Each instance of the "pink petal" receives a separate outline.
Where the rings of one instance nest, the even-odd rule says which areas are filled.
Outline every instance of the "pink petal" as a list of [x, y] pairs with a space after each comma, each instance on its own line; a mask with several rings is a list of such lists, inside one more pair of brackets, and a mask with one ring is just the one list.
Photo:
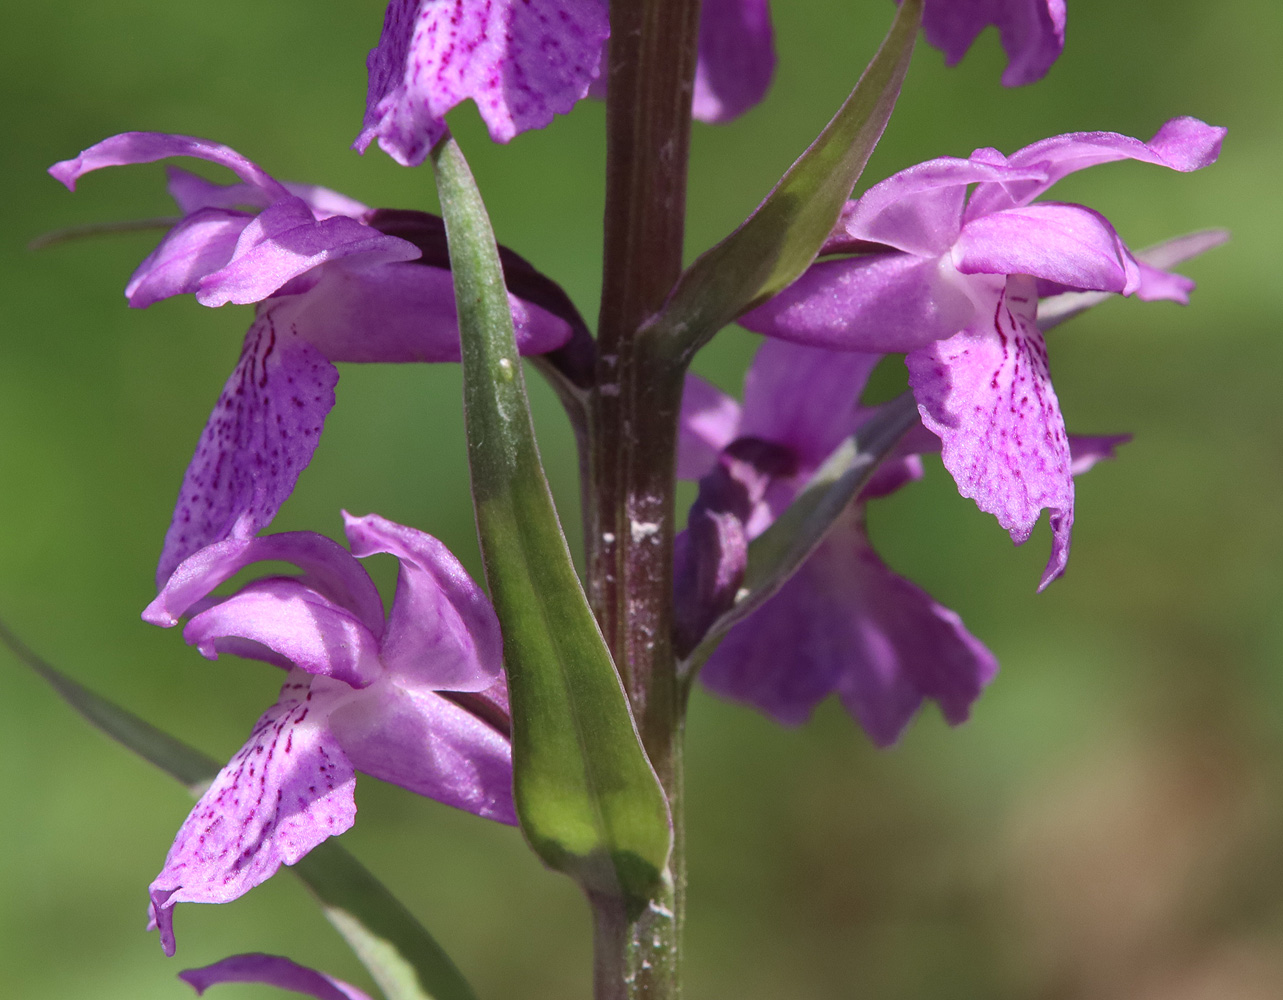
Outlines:
[[948, 65], [954, 65], [963, 57], [981, 31], [989, 25], [997, 26], [1009, 64], [1001, 77], [1003, 84], [1010, 87], [1027, 84], [1042, 78], [1063, 50], [1065, 27], [1065, 0], [928, 0], [924, 13], [924, 34], [930, 44], [944, 52]]
[[489, 687], [502, 672], [503, 648], [498, 619], [488, 599], [459, 562], [441, 542], [426, 533], [391, 522], [374, 514], [358, 518], [344, 512], [345, 526], [353, 554], [363, 558], [375, 553], [391, 553], [400, 561], [396, 594], [382, 645], [382, 660], [401, 686], [430, 690], [479, 691]]
[[203, 432], [183, 482], [158, 567], [157, 584], [161, 588], [180, 561], [207, 545], [233, 536], [247, 538], [266, 526], [292, 491], [299, 474], [311, 459], [327, 413], [333, 405], [337, 372], [314, 347], [274, 322], [270, 308], [260, 314], [247, 334], [241, 358], [228, 381]]
[[297, 964], [286, 958], [258, 953], [231, 956], [208, 966], [180, 971], [179, 977], [193, 987], [199, 996], [213, 984], [229, 982], [262, 983], [310, 996], [320, 1000], [370, 1000], [368, 995], [350, 984]]
[[740, 406], [732, 398], [698, 376], [688, 375], [685, 380], [679, 424], [677, 475], [679, 479], [696, 480], [708, 473], [716, 464], [719, 453], [739, 434]]
[[143, 613], [144, 621], [164, 627], [171, 627], [196, 603], [245, 567], [259, 561], [280, 561], [293, 563], [305, 572], [300, 582], [355, 614], [371, 633], [378, 637], [383, 634], [384, 616], [382, 601], [372, 581], [359, 562], [345, 549], [333, 540], [314, 532], [301, 531], [281, 533], [253, 538], [229, 538], [205, 547], [183, 561], [170, 576], [162, 590]]
[[165, 954], [174, 954], [172, 910], [177, 902], [227, 903], [269, 878], [283, 864], [294, 864], [320, 842], [351, 827], [355, 814], [353, 768], [326, 727], [323, 690], [312, 691], [312, 679], [300, 672], [290, 676], [277, 703], [258, 721], [249, 739], [217, 777], [181, 826], [162, 870], [150, 887], [153, 921], [159, 929]]
[[[247, 184], [220, 185], [177, 167], [170, 166], [166, 169], [168, 191], [185, 215], [207, 207], [233, 209], [241, 207], [259, 209], [267, 208], [272, 200], [262, 190]], [[371, 211], [368, 206], [330, 189], [320, 186], [286, 182], [281, 182], [288, 192], [304, 201], [318, 220], [340, 215], [360, 219]]]
[[1036, 300], [1031, 278], [1011, 278], [988, 324], [978, 323], [953, 337], [909, 354], [906, 361], [924, 425], [942, 439], [942, 458], [963, 496], [974, 498], [981, 509], [994, 514], [1018, 545], [1027, 539], [1043, 508], [1051, 508], [1054, 553], [1042, 580], [1043, 587], [1063, 571], [1073, 514], [1073, 484], [1070, 472], [1071, 459], [1059, 405], [1050, 381], [1045, 345], [1035, 323]]
[[896, 742], [925, 699], [936, 699], [950, 724], [964, 722], [974, 701], [996, 673], [997, 663], [987, 649], [967, 632], [957, 615], [885, 567], [866, 541], [858, 505], [845, 513], [812, 555], [778, 593], [728, 634], [701, 672], [702, 681], [716, 692], [751, 704], [786, 725], [805, 722], [817, 704], [835, 692], [877, 745], [888, 746]]
[[818, 466], [842, 440], [854, 432], [860, 420], [859, 398], [870, 373], [881, 359], [881, 354], [808, 347], [779, 340], [766, 340], [759, 349], [745, 378], [744, 413], [739, 435], [761, 438], [788, 447], [808, 472]]
[[144, 308], [160, 300], [174, 295], [196, 293], [206, 276], [223, 268], [231, 259], [243, 231], [252, 219], [245, 213], [206, 208], [189, 215], [170, 230], [155, 249], [136, 269], [125, 290], [130, 305], [135, 308]]
[[1195, 118], [1181, 117], [1167, 121], [1149, 142], [1110, 132], [1083, 132], [1058, 135], [1027, 146], [1012, 154], [1008, 161], [1012, 167], [1045, 171], [1044, 179], [979, 185], [965, 210], [968, 219], [1015, 206], [1028, 204], [1064, 176], [1090, 166], [1126, 159], [1152, 163], [1183, 172], [1200, 169], [1213, 163], [1218, 157], [1226, 129], [1210, 126]]
[[1141, 282], [1137, 263], [1110, 223], [1098, 213], [1078, 205], [1043, 202], [975, 218], [964, 226], [951, 255], [959, 271], [965, 274], [985, 273], [1001, 275], [1026, 274], [1073, 288], [1131, 294]]
[[[418, 263], [388, 264], [359, 270], [345, 264], [317, 269], [315, 284], [303, 294], [283, 297], [272, 308], [331, 362], [458, 362], [460, 358], [459, 335], [451, 271]], [[509, 298], [518, 345], [522, 355], [544, 353], [563, 345], [571, 336], [571, 327], [562, 319], [511, 294]]]
[[368, 56], [369, 85], [364, 126], [354, 145], [363, 152], [376, 137], [382, 149], [403, 165], [419, 165], [446, 130], [444, 114], [466, 99], [473, 99], [494, 140], [505, 143], [524, 130], [547, 126], [556, 113], [566, 113], [585, 93], [598, 72], [610, 23], [602, 0], [492, 0], [482, 4], [461, 0], [391, 0], [378, 45]]
[[365, 773], [473, 814], [508, 824], [517, 823], [511, 788], [511, 747], [508, 736], [449, 699], [436, 693], [399, 687], [393, 677], [387, 675], [331, 714], [330, 727], [353, 765]]
[[704, 0], [701, 10], [698, 62], [694, 86], [693, 115], [698, 120], [713, 123], [728, 122], [761, 102], [770, 84], [775, 66], [775, 58], [768, 0]]
[[[1147, 301], [1165, 299], [1187, 304], [1189, 292], [1195, 287], [1192, 280], [1166, 269], [1224, 243], [1230, 235], [1225, 230], [1205, 230], [1172, 239], [1136, 252], [1135, 257], [1139, 265], [1139, 284], [1135, 292], [1137, 298]], [[1041, 297], [1038, 315], [1040, 329], [1044, 332], [1108, 298], [1110, 293], [1069, 291], [1062, 286], [1039, 282], [1039, 293]]]
[[85, 150], [73, 160], [62, 161], [49, 168], [49, 173], [73, 191], [78, 178], [89, 172], [109, 166], [146, 163], [175, 156], [187, 156], [202, 159], [222, 165], [233, 171], [241, 180], [261, 190], [274, 200], [289, 195], [283, 186], [259, 167], [229, 147], [200, 138], [151, 132], [129, 132], [110, 137]]
[[184, 629], [184, 640], [210, 659], [216, 659], [221, 650], [243, 654], [245, 646], [224, 647], [223, 639], [245, 639], [265, 647], [308, 674], [331, 677], [357, 689], [366, 686], [383, 673], [378, 639], [350, 612], [329, 601], [295, 578], [273, 578], [256, 581], [193, 616]]
[[941, 157], [909, 167], [876, 184], [844, 209], [838, 226], [851, 238], [878, 243], [921, 256], [934, 257], [948, 250], [956, 238], [960, 229], [968, 186], [981, 182], [1002, 184], [1021, 179], [1043, 179], [1045, 171], [1035, 168], [1013, 169], [1004, 162], [988, 163], [974, 157], [967, 159]]
[[808, 268], [800, 278], [767, 302], [738, 319], [740, 325], [754, 332], [800, 344], [836, 350], [876, 353], [909, 351], [948, 336], [970, 323], [976, 314], [970, 296], [947, 259], [940, 260], [893, 252], [819, 261]]
[[201, 304], [212, 307], [230, 303], [245, 304], [260, 301], [283, 287], [293, 279], [329, 261], [344, 260], [347, 266], [414, 260], [421, 252], [409, 242], [387, 235], [345, 216], [333, 216], [318, 222], [303, 199], [290, 196], [271, 204], [244, 227], [230, 261], [223, 268], [202, 278], [196, 297]]

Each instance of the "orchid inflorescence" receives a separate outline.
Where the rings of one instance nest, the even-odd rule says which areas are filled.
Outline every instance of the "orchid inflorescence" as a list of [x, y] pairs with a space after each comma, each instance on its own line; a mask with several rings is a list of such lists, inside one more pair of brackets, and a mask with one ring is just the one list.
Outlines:
[[[918, 29], [955, 64], [985, 27], [996, 26], [1008, 59], [1003, 84], [1028, 85], [1045, 75], [1064, 47], [1064, 0], [903, 0], [882, 49], [841, 111], [742, 227], [682, 271], [680, 201], [655, 201], [650, 213], [676, 212], [676, 248], [633, 233], [626, 203], [684, 188], [684, 158], [666, 180], [612, 161], [607, 196], [606, 285], [634, 292], [627, 315], [605, 310], [597, 339], [559, 284], [495, 239], [445, 115], [470, 99], [497, 143], [546, 125], [587, 97], [606, 99], [612, 136], [650, 114], [638, 139], [685, 150], [690, 121], [730, 122], [765, 98], [775, 65], [769, 0], [491, 0], [392, 0], [369, 65], [367, 108], [354, 147], [378, 146], [406, 167], [432, 160], [444, 215], [371, 208], [326, 188], [282, 182], [224, 144], [183, 136], [133, 131], [108, 138], [49, 169], [67, 188], [99, 168], [191, 157], [231, 171], [227, 185], [169, 166], [167, 187], [181, 214], [125, 287], [134, 308], [189, 292], [204, 306], [255, 305], [241, 354], [197, 443], [161, 545], [149, 624], [174, 627], [208, 659], [229, 653], [281, 668], [283, 689], [231, 761], [206, 785], [150, 888], [151, 921], [170, 955], [176, 902], [230, 902], [354, 824], [357, 770], [493, 821], [519, 823], [540, 859], [581, 882], [598, 917], [599, 996], [677, 996], [682, 864], [672, 833], [682, 820], [674, 753], [692, 680], [794, 726], [833, 694], [877, 746], [893, 746], [927, 699], [958, 725], [997, 674], [997, 660], [955, 613], [881, 561], [865, 527], [866, 506], [925, 474], [922, 456], [938, 452], [958, 488], [1022, 544], [1047, 509], [1053, 542], [1040, 590], [1066, 571], [1077, 477], [1129, 438], [1069, 434], [1052, 384], [1045, 332], [1098, 293], [1187, 302], [1193, 283], [1169, 268], [1225, 239], [1213, 231], [1137, 252], [1091, 207], [1041, 199], [1060, 178], [1083, 168], [1128, 158], [1187, 173], [1215, 162], [1226, 130], [1186, 117], [1171, 118], [1148, 142], [1107, 131], [1060, 134], [1007, 154], [991, 148], [921, 162], [848, 196], [891, 112]], [[473, 495], [490, 597], [431, 534], [378, 517], [343, 515], [348, 548], [316, 532], [266, 533], [317, 448], [343, 362], [463, 363]], [[562, 398], [583, 452], [587, 569], [580, 585], [546, 489], [525, 401], [519, 354], [534, 360]], [[324, 998], [365, 997], [361, 990], [277, 957], [248, 953], [181, 975], [199, 991], [218, 981], [259, 981]], [[732, 320], [763, 337], [738, 401], [687, 371], [691, 355]], [[862, 400], [869, 374], [888, 355], [904, 355], [910, 394], [876, 407]], [[389, 610], [359, 559], [390, 553], [400, 570]], [[684, 531], [674, 528], [674, 478], [699, 483]], [[297, 567], [223, 587], [264, 562]], [[648, 103], [651, 91], [686, 95], [673, 106]]]

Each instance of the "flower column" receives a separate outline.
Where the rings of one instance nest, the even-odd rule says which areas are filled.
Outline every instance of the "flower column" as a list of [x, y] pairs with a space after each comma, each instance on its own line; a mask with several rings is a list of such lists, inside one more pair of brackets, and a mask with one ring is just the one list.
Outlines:
[[598, 331], [600, 353], [591, 422], [594, 507], [588, 513], [589, 595], [628, 694], [645, 749], [670, 799], [675, 838], [668, 890], [636, 919], [604, 901], [596, 904], [595, 983], [596, 997], [676, 997], [684, 870], [680, 785], [681, 706], [671, 643], [675, 440], [685, 362], [665, 354], [657, 338], [646, 336], [644, 325], [660, 308], [681, 271], [691, 107], [699, 28], [700, 0], [637, 0], [612, 4], [607, 107], [607, 175], [602, 303]]

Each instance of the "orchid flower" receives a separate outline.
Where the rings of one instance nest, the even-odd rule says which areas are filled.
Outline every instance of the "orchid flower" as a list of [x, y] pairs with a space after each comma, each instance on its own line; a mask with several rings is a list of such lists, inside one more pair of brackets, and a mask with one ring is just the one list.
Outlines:
[[[353, 824], [355, 769], [486, 818], [516, 823], [511, 793], [511, 755], [499, 625], [491, 605], [454, 556], [432, 536], [373, 515], [344, 518], [351, 553], [318, 533], [292, 532], [253, 538], [231, 537], [209, 545], [184, 560], [143, 614], [144, 620], [168, 628], [190, 614], [182, 635], [208, 659], [226, 652], [270, 663], [289, 672], [278, 701], [259, 719], [245, 745], [214, 780], [181, 827], [159, 875], [150, 886], [151, 914], [167, 955], [174, 952], [172, 909], [178, 901], [227, 903]], [[378, 591], [357, 558], [379, 553], [395, 554], [400, 564], [396, 595], [386, 620]], [[228, 597], [209, 597], [212, 591], [247, 566], [264, 561], [288, 561], [304, 571], [301, 577], [269, 577], [249, 583]]]
[[259, 983], [273, 986], [312, 997], [316, 1000], [370, 1000], [369, 995], [352, 985], [282, 957], [258, 953], [231, 956], [213, 964], [180, 972], [178, 977], [193, 987], [198, 995], [203, 995], [210, 986], [220, 983]]
[[[136, 271], [125, 290], [131, 307], [144, 307], [169, 296], [191, 292], [202, 305], [259, 303], [240, 357], [203, 432], [181, 488], [158, 565], [158, 588], [182, 560], [205, 546], [235, 535], [247, 538], [270, 523], [311, 458], [334, 397], [338, 374], [333, 362], [458, 361], [459, 345], [452, 279], [448, 269], [416, 262], [423, 248], [373, 227], [379, 213], [327, 189], [283, 184], [228, 147], [201, 139], [155, 133], [125, 133], [105, 140], [49, 170], [72, 191], [82, 174], [108, 166], [150, 162], [174, 156], [191, 156], [228, 167], [240, 182], [224, 187], [171, 167], [168, 188], [184, 215]], [[542, 353], [561, 346], [572, 334], [568, 322], [538, 306], [509, 295], [522, 353]]]
[[[373, 140], [403, 166], [419, 165], [447, 131], [445, 115], [464, 100], [473, 99], [493, 141], [506, 143], [525, 130], [543, 128], [586, 96], [605, 97], [604, 47], [610, 34], [608, 0], [502, 0], [472, 5], [462, 0], [390, 0], [378, 44], [369, 54], [367, 104], [363, 127], [353, 146], [364, 153]], [[703, 0], [692, 106], [693, 118], [710, 123], [729, 122], [760, 102], [769, 88], [776, 64], [769, 0]], [[1009, 59], [1002, 83], [1013, 86], [1041, 79], [1064, 47], [1065, 0], [927, 0], [923, 21], [926, 40], [944, 52], [949, 66], [958, 62], [986, 26], [996, 26]]]
[[[991, 652], [967, 631], [958, 615], [888, 568], [873, 550], [865, 526], [865, 505], [922, 476], [920, 453], [937, 450], [940, 442], [920, 426], [910, 432], [830, 529], [818, 547], [776, 594], [730, 630], [700, 671], [703, 682], [718, 694], [753, 705], [784, 725], [802, 724], [820, 702], [834, 693], [878, 746], [894, 745], [925, 700], [936, 700], [950, 725], [965, 722], [976, 699], [998, 670]], [[734, 598], [750, 541], [764, 531], [785, 509], [835, 447], [877, 412], [858, 403], [866, 380], [881, 356], [768, 341], [761, 347], [746, 377], [743, 406], [693, 375], [688, 378], [681, 416], [678, 475], [701, 483], [688, 528], [677, 540], [676, 577], [679, 648], [689, 648]], [[1085, 472], [1127, 440], [1127, 435], [1071, 438], [1073, 475]]]
[[943, 460], [963, 494], [994, 515], [1018, 545], [1027, 539], [1043, 508], [1049, 508], [1054, 541], [1040, 590], [1065, 571], [1073, 519], [1072, 457], [1037, 321], [1038, 296], [1077, 291], [1097, 291], [1187, 303], [1191, 280], [1138, 261], [1103, 215], [1080, 205], [1033, 201], [1059, 179], [1086, 166], [1131, 158], [1187, 172], [1215, 162], [1225, 131], [1189, 117], [1169, 120], [1149, 143], [1113, 133], [1072, 133], [1037, 142], [1007, 157], [993, 149], [978, 149], [968, 159], [941, 158], [914, 166], [877, 184], [848, 206], [822, 253], [848, 255], [815, 263], [790, 288], [739, 320], [749, 330], [803, 344], [863, 352], [906, 352], [911, 385], [925, 426], [942, 440]]
[[[829, 531], [818, 548], [772, 598], [730, 630], [700, 672], [703, 682], [716, 692], [753, 705], [785, 725], [805, 722], [817, 704], [834, 692], [878, 746], [893, 745], [926, 698], [936, 700], [950, 724], [966, 720], [971, 705], [998, 670], [994, 656], [968, 632], [957, 615], [887, 567], [874, 552], [865, 529], [864, 504], [922, 475], [919, 457], [903, 452], [888, 459]], [[690, 646], [737, 588], [749, 540], [768, 528], [837, 445], [876, 412], [859, 404], [860, 392], [880, 355], [831, 351], [769, 340], [761, 347], [747, 375], [743, 406], [693, 376], [688, 379], [681, 417], [678, 475], [702, 483], [688, 531], [679, 536], [676, 564], [680, 637]], [[726, 582], [719, 595], [695, 593], [698, 578], [720, 575]], [[739, 505], [713, 499], [718, 494], [739, 498]]]

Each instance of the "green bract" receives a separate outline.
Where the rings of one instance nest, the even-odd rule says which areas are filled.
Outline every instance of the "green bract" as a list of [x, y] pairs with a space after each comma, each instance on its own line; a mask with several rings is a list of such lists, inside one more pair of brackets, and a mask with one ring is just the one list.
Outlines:
[[466, 422], [474, 505], [486, 575], [503, 634], [512, 719], [515, 803], [524, 833], [545, 864], [572, 875], [588, 892], [621, 898], [629, 908], [642, 908], [659, 887], [673, 840], [666, 798], [642, 747], [618, 677], [571, 560], [537, 450], [501, 267], [488, 217], [467, 163], [453, 138], [446, 137], [432, 153], [449, 246], [461, 335]]

